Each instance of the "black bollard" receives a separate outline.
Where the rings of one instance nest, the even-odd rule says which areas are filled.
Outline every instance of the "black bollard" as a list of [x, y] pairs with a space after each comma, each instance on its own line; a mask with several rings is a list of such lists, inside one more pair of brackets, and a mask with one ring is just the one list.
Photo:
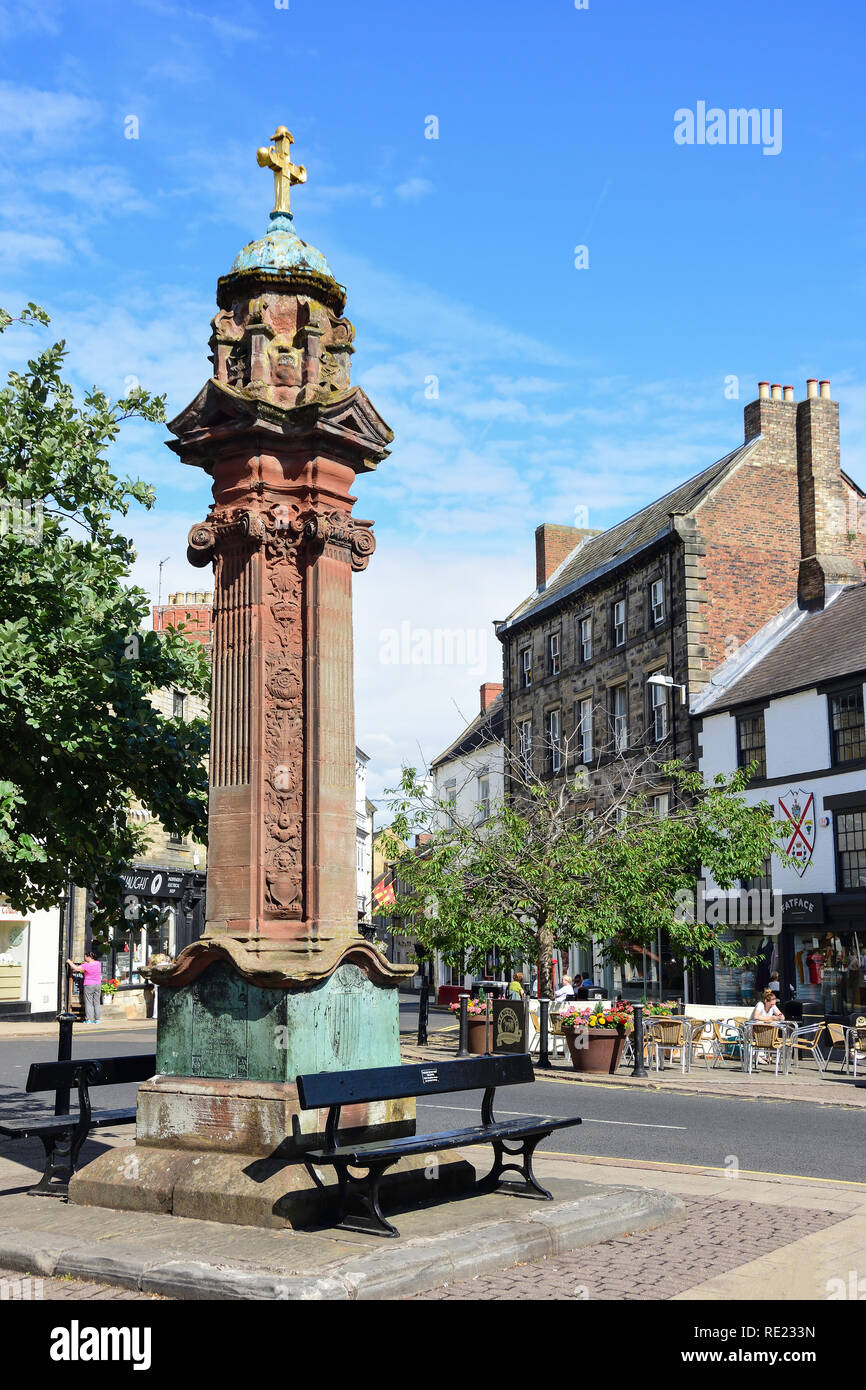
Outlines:
[[634, 1027], [633, 1036], [634, 1064], [632, 1077], [646, 1077], [648, 1073], [644, 1065], [644, 1043], [643, 1020], [644, 1003], [635, 1003], [633, 1007]]
[[[62, 1012], [58, 1015], [59, 1031], [57, 1061], [71, 1061], [72, 1053], [73, 1027], [76, 1015], [66, 1012]], [[54, 1111], [55, 1115], [66, 1115], [70, 1113], [70, 1089], [66, 1087], [56, 1090], [55, 1107]]]
[[459, 1024], [458, 1051], [457, 1055], [461, 1057], [469, 1055], [468, 1044], [468, 996], [462, 995], [459, 999]]
[[550, 1000], [541, 998], [539, 1013], [540, 1032], [539, 1053], [539, 1060], [537, 1065], [539, 1069], [553, 1069], [549, 1054], [549, 1012]]
[[422, 974], [419, 1004], [418, 1031], [417, 1041], [419, 1046], [428, 1044], [429, 990], [428, 978], [422, 961]]

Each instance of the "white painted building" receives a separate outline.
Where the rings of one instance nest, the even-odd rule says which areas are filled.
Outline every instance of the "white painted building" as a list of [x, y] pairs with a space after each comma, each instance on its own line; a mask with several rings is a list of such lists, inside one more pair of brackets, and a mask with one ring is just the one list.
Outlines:
[[756, 972], [733, 972], [716, 964], [715, 1003], [747, 1003], [778, 971], [783, 999], [802, 999], [805, 1012], [848, 1021], [850, 1013], [866, 1012], [866, 731], [864, 727], [864, 682], [866, 678], [866, 585], [826, 588], [825, 607], [811, 611], [791, 604], [717, 671], [691, 710], [700, 720], [698, 739], [701, 770], [706, 777], [757, 761], [759, 772], [744, 795], [753, 805], [766, 800], [785, 831], [785, 846], [797, 859], [786, 866], [774, 855], [759, 885], [781, 893], [781, 933], [758, 926], [740, 934], [751, 954], [763, 957]]
[[[479, 825], [488, 819], [494, 809], [504, 801], [505, 792], [502, 684], [487, 682], [480, 687], [480, 711], [454, 742], [432, 761], [431, 770], [434, 793], [438, 800], [453, 806], [455, 817], [464, 822], [474, 819]], [[435, 965], [436, 984], [464, 983], [463, 977], [437, 957]], [[491, 957], [484, 973], [492, 977], [499, 967]], [[438, 828], [444, 828], [447, 822], [447, 811], [438, 817]]]
[[57, 1011], [57, 980], [60, 943], [59, 936], [60, 913], [58, 908], [21, 913], [4, 903], [0, 903], [0, 1019], [30, 1018], [37, 1015], [53, 1018]]

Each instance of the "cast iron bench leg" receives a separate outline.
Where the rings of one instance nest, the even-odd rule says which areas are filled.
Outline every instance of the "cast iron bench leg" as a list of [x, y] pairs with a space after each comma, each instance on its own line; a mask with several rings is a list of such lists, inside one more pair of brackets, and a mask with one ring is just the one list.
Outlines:
[[69, 1181], [74, 1172], [75, 1155], [73, 1148], [73, 1130], [57, 1135], [40, 1135], [45, 1152], [45, 1163], [43, 1173], [38, 1183], [29, 1189], [28, 1195], [45, 1195], [64, 1198], [68, 1197], [68, 1187]]
[[[552, 1201], [554, 1196], [539, 1183], [534, 1173], [532, 1162], [533, 1153], [538, 1144], [547, 1135], [540, 1134], [524, 1138], [519, 1148], [509, 1148], [504, 1140], [492, 1140], [495, 1155], [493, 1168], [479, 1186], [495, 1188], [501, 1184], [501, 1175], [507, 1171], [516, 1171], [523, 1177], [526, 1188], [538, 1195], [540, 1199]], [[503, 1156], [523, 1159], [520, 1164], [503, 1162]]]
[[[395, 1160], [388, 1160], [371, 1165], [365, 1177], [358, 1177], [349, 1172], [348, 1165], [341, 1164], [338, 1169], [338, 1178], [340, 1189], [340, 1216], [338, 1228], [389, 1237], [399, 1237], [398, 1229], [386, 1220], [379, 1204], [379, 1186], [385, 1172]], [[357, 1197], [366, 1209], [366, 1214], [347, 1214], [347, 1206], [350, 1184], [357, 1192]]]

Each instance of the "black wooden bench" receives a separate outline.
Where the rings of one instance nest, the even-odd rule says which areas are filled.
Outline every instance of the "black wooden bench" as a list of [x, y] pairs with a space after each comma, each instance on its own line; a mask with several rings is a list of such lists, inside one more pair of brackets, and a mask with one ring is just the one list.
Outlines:
[[31, 1195], [67, 1196], [69, 1180], [75, 1172], [81, 1148], [90, 1130], [135, 1121], [135, 1106], [93, 1113], [89, 1092], [92, 1087], [139, 1082], [151, 1078], [156, 1070], [155, 1054], [139, 1054], [130, 1056], [32, 1063], [25, 1088], [28, 1093], [38, 1093], [76, 1087], [78, 1091], [78, 1113], [63, 1115], [16, 1115], [0, 1117], [0, 1136], [15, 1139], [39, 1137], [45, 1150], [45, 1163], [41, 1180], [29, 1190]]
[[[553, 1195], [540, 1185], [533, 1172], [532, 1155], [538, 1143], [556, 1129], [582, 1123], [580, 1119], [529, 1115], [496, 1121], [493, 1108], [496, 1087], [534, 1082], [533, 1062], [527, 1053], [450, 1061], [297, 1076], [298, 1093], [302, 1109], [328, 1108], [324, 1148], [306, 1153], [305, 1158], [315, 1164], [334, 1165], [339, 1183], [339, 1228], [398, 1237], [399, 1231], [384, 1218], [379, 1203], [379, 1189], [384, 1173], [401, 1158], [472, 1144], [491, 1143], [494, 1151], [494, 1167], [480, 1185], [483, 1189], [500, 1187], [503, 1171], [516, 1171], [523, 1177], [520, 1192], [550, 1201]], [[339, 1133], [341, 1108], [347, 1105], [482, 1089], [481, 1123], [472, 1127], [357, 1144], [341, 1144]], [[350, 1187], [356, 1191], [365, 1212], [353, 1215], [346, 1212]], [[367, 1170], [362, 1178], [349, 1171], [353, 1167]], [[520, 1141], [520, 1148], [508, 1148], [512, 1141]]]

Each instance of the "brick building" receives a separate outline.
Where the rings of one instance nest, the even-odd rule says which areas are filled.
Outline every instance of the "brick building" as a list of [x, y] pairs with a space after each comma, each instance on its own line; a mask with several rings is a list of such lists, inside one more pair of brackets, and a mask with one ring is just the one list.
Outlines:
[[213, 613], [213, 591], [196, 591], [169, 594], [167, 604], [153, 605], [153, 629], [159, 633], [170, 627], [185, 626], [189, 639], [197, 641], [209, 649], [212, 641]]
[[[758, 398], [746, 406], [744, 440], [735, 450], [634, 515], [603, 532], [544, 524], [536, 532], [536, 590], [495, 628], [503, 647], [503, 706], [507, 764], [521, 759], [537, 778], [556, 778], [585, 765], [588, 777], [588, 805], [597, 807], [615, 792], [624, 760], [646, 757], [644, 785], [664, 815], [671, 792], [657, 773], [657, 765], [675, 756], [694, 764], [695, 752], [688, 706], [706, 685], [713, 670], [795, 597], [806, 607], [818, 602], [825, 583], [862, 581], [866, 539], [866, 495], [840, 467], [838, 404], [830, 398], [830, 382], [808, 381], [806, 399], [796, 403], [793, 388], [760, 384]], [[670, 987], [676, 988], [676, 967], [672, 969]]]

